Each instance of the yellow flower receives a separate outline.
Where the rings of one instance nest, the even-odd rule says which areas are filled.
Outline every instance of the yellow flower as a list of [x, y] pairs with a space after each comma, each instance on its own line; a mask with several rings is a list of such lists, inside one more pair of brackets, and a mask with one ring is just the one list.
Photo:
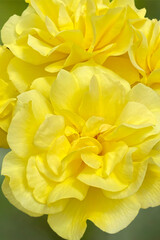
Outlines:
[[3, 42], [13, 53], [18, 58], [28, 63], [39, 66], [39, 69], [43, 69], [50, 73], [58, 72], [62, 68], [68, 68], [76, 63], [83, 62], [92, 58], [101, 65], [109, 56], [118, 56], [128, 51], [133, 36], [133, 32], [130, 20], [144, 19], [145, 9], [139, 10], [135, 8], [134, 0], [114, 0], [111, 2], [108, 0], [72, 0], [74, 1], [66, 0], [28, 0], [29, 6], [23, 13], [22, 16], [15, 15], [11, 17], [2, 29], [2, 38]]
[[103, 65], [108, 68], [109, 68], [128, 81], [132, 86], [140, 82], [148, 86], [149, 86], [155, 90], [160, 93], [160, 21], [147, 19], [143, 19], [143, 21], [136, 22], [133, 24], [134, 34], [134, 39], [127, 53], [123, 55], [115, 57], [109, 57]]
[[[88, 0], [82, 1], [44, 1], [33, 0], [29, 1], [29, 6], [20, 17], [15, 15], [11, 17], [2, 29], [2, 38], [4, 45], [0, 50], [1, 66], [2, 64], [1, 74], [6, 76], [4, 80], [1, 76], [3, 82], [1, 85], [1, 104], [2, 108], [0, 117], [2, 123], [0, 125], [0, 146], [8, 146], [6, 140], [6, 134], [12, 115], [13, 109], [17, 95], [31, 89], [35, 89], [41, 92], [45, 97], [49, 97], [50, 88], [55, 78], [58, 71], [62, 68], [71, 68], [75, 64], [92, 58], [101, 64], [111, 55], [121, 55], [127, 51], [132, 40], [133, 34], [130, 24], [131, 19], [137, 21], [144, 18], [145, 10], [137, 10], [133, 1], [127, 1], [115, 0], [111, 2], [99, 0], [93, 1]], [[106, 23], [104, 27], [104, 20]]]
[[12, 83], [9, 79], [8, 73], [7, 72], [7, 68], [9, 63], [13, 57], [12, 53], [6, 48], [1, 46], [0, 47], [0, 147], [8, 147], [8, 145], [6, 139], [6, 133], [8, 129], [9, 125], [10, 122], [12, 117], [12, 113], [15, 103], [17, 92]]
[[50, 89], [51, 85], [55, 78], [55, 74], [49, 74], [42, 69], [36, 66], [34, 66], [19, 59], [14, 56], [9, 49], [4, 46], [0, 46], [0, 147], [8, 147], [6, 139], [6, 135], [12, 117], [15, 104], [17, 100], [17, 97], [19, 94], [31, 89], [35, 89], [40, 90], [43, 95], [47, 97], [49, 96]]
[[12, 150], [3, 160], [2, 173], [5, 177], [3, 184], [3, 192], [13, 205], [32, 216], [39, 216], [48, 213], [48, 222], [52, 229], [64, 238], [71, 240], [79, 240], [85, 232], [87, 219], [91, 220], [94, 224], [104, 231], [114, 233], [126, 227], [137, 215], [140, 208], [154, 207], [160, 204], [160, 96], [150, 88], [142, 84], [137, 85], [131, 89], [128, 83], [112, 72], [102, 67], [90, 63], [86, 67], [84, 63], [76, 67], [70, 72], [61, 70], [51, 88], [51, 102], [37, 91], [32, 90], [19, 95], [14, 115], [8, 133], [8, 139], [9, 145]]
[[160, 92], [160, 60], [160, 22], [154, 19], [155, 20], [146, 19], [144, 23], [141, 27], [137, 26], [135, 26], [135, 38], [133, 44], [129, 50], [129, 54], [131, 61], [133, 65], [138, 71], [140, 73], [141, 79], [140, 81], [143, 83]]

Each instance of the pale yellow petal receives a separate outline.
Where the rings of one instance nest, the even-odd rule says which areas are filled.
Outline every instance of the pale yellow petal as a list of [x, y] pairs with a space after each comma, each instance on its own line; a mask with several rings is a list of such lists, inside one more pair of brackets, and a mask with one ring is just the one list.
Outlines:
[[34, 89], [38, 91], [47, 98], [49, 99], [50, 97], [50, 92], [52, 84], [54, 81], [56, 77], [57, 76], [52, 76], [48, 77], [43, 77], [35, 79], [32, 83], [30, 87], [32, 89]]
[[60, 30], [71, 29], [73, 29], [73, 24], [72, 20], [67, 11], [66, 6], [65, 8], [64, 4], [60, 4], [59, 10], [58, 23]]
[[57, 78], [53, 83], [51, 90], [51, 98], [52, 104], [55, 109], [62, 109], [71, 110], [74, 112], [76, 112], [77, 106], [79, 103], [81, 97], [79, 88], [78, 83], [71, 73], [68, 72], [64, 70], [61, 70], [57, 77]]
[[84, 152], [86, 153], [82, 153], [81, 156], [82, 159], [85, 164], [92, 168], [96, 169], [100, 168], [100, 167], [102, 164], [102, 157], [91, 152]]
[[68, 140], [65, 136], [61, 136], [55, 140], [51, 146], [47, 154], [47, 162], [49, 167], [54, 174], [58, 175], [59, 172], [61, 168], [61, 165], [62, 159], [66, 157], [69, 152], [71, 146]]
[[12, 81], [17, 90], [21, 93], [29, 89], [31, 84], [33, 80], [41, 76], [45, 76], [48, 74], [44, 71], [43, 66], [34, 66], [21, 60], [17, 58], [13, 58], [10, 62], [8, 66], [8, 72], [10, 80]]
[[79, 240], [83, 235], [86, 229], [86, 216], [87, 214], [85, 212], [87, 205], [86, 207], [86, 203], [81, 202], [77, 200], [70, 200], [68, 204], [65, 209], [61, 213], [57, 214], [49, 215], [48, 218], [48, 222], [50, 226], [57, 234], [63, 238], [71, 240]]
[[24, 104], [24, 105], [29, 103], [30, 102], [32, 106], [32, 110], [36, 120], [40, 123], [42, 123], [44, 120], [47, 114], [52, 114], [53, 110], [49, 100], [44, 97], [41, 93], [35, 90], [31, 90], [26, 92], [25, 92], [19, 95], [18, 98], [17, 111], [19, 107]]
[[[105, 155], [104, 155], [103, 164], [103, 169], [104, 173], [109, 176], [112, 172], [118, 163], [121, 163], [122, 160], [126, 153], [127, 153], [128, 147], [124, 142], [120, 142], [121, 141], [117, 142], [105, 143], [103, 144], [106, 145], [107, 145], [107, 149], [105, 149], [104, 150], [104, 146], [103, 145], [103, 150]], [[105, 154], [105, 150], [108, 152]], [[105, 147], [106, 148], [106, 146]]]
[[48, 199], [48, 197], [52, 190], [55, 184], [48, 179], [45, 179], [40, 173], [37, 168], [36, 163], [36, 157], [32, 157], [30, 158], [29, 158], [26, 169], [26, 174], [27, 182], [29, 186], [33, 191], [33, 195], [37, 202], [44, 204], [46, 204]]
[[88, 219], [90, 220], [98, 227], [102, 230], [109, 233], [115, 233], [123, 229], [129, 225], [132, 220], [136, 217], [138, 213], [140, 208], [140, 204], [136, 201], [136, 199], [131, 197], [124, 199], [114, 199], [116, 200], [106, 198], [100, 191], [101, 190], [95, 190], [95, 189], [91, 192], [89, 200], [86, 204], [88, 203], [88, 204], [90, 211]]
[[[96, 16], [92, 18], [92, 23], [94, 24], [95, 40], [94, 46], [99, 49], [102, 48], [108, 44], [117, 36], [121, 29], [124, 23], [125, 13], [125, 9], [121, 8], [116, 8], [112, 9], [109, 9], [106, 14], [101, 16], [101, 17]], [[102, 27], [105, 21], [106, 23], [107, 21], [107, 27], [105, 28]], [[101, 40], [102, 42], [104, 38], [105, 42], [106, 43], [101, 43]], [[116, 27], [116, 25], [117, 23], [118, 27], [118, 32]], [[107, 32], [108, 30], [108, 34], [106, 34]], [[115, 25], [115, 29], [114, 28]], [[116, 31], [114, 30], [116, 29]]]
[[29, 35], [28, 38], [28, 45], [43, 56], [47, 56], [51, 54], [52, 48], [52, 46], [48, 45], [50, 44], [45, 43], [42, 41], [38, 39], [31, 35]]
[[[22, 107], [21, 110], [17, 112], [15, 116], [13, 118], [9, 128], [7, 140], [10, 147], [18, 156], [27, 156], [31, 154], [29, 153], [34, 153], [35, 151], [35, 147], [33, 146], [33, 142], [34, 136], [38, 128], [36, 121], [32, 112], [31, 105], [29, 104]], [[34, 125], [33, 123], [34, 121]]]
[[11, 148], [20, 156], [27, 156], [31, 154], [31, 153], [35, 153], [37, 150], [33, 143], [34, 136], [37, 131], [39, 126], [44, 120], [46, 116], [46, 115], [51, 113], [51, 107], [49, 103], [41, 94], [34, 90], [21, 94], [18, 98], [19, 98], [17, 106], [16, 105], [15, 115], [12, 120], [8, 133], [8, 142]]
[[155, 207], [159, 205], [160, 203], [160, 168], [156, 166], [152, 165], [149, 165], [148, 168], [146, 175], [146, 176], [143, 183], [141, 187], [137, 193], [136, 195], [137, 199], [140, 203], [142, 208]]
[[1, 31], [2, 42], [5, 44], [9, 44], [15, 42], [18, 35], [17, 34], [15, 28], [15, 26], [18, 22], [20, 18], [20, 17], [16, 15], [12, 15], [14, 16], [11, 16], [7, 22], [6, 22]]
[[17, 200], [14, 196], [10, 187], [9, 184], [10, 181], [8, 177], [5, 177], [5, 178], [2, 184], [2, 192], [3, 192], [5, 196], [11, 204], [21, 211], [26, 213], [31, 216], [36, 217], [38, 217], [42, 215], [43, 214], [37, 214], [28, 210], [23, 207], [22, 206], [18, 200], [17, 202]]
[[115, 125], [127, 124], [128, 126], [131, 125], [143, 126], [148, 126], [155, 125], [157, 121], [157, 120], [154, 114], [144, 105], [140, 103], [134, 102], [128, 102], [124, 108], [120, 115], [116, 121]]
[[12, 194], [7, 195], [7, 196], [11, 202], [13, 200], [12, 195], [13, 195], [16, 200], [14, 203], [15, 205], [18, 201], [19, 202], [17, 206], [18, 208], [20, 203], [23, 209], [27, 214], [31, 214], [31, 216], [36, 215], [40, 215], [52, 213], [60, 211], [64, 208], [65, 204], [65, 203], [54, 204], [56, 205], [48, 207], [49, 206], [45, 205], [37, 202], [34, 198], [32, 194], [31, 190], [28, 186], [25, 175], [26, 169], [26, 159], [19, 158], [15, 153], [11, 152], [6, 155], [6, 156], [3, 162], [2, 169], [2, 175], [8, 176], [10, 178], [9, 185], [10, 188], [12, 192]]
[[56, 138], [62, 135], [63, 135], [64, 131], [65, 124], [64, 119], [62, 116], [54, 115], [46, 115], [46, 117], [44, 121], [40, 126], [34, 137], [34, 144], [38, 147], [44, 149], [48, 147]]
[[75, 178], [69, 178], [67, 179], [61, 183], [58, 183], [53, 190], [49, 196], [48, 201], [48, 203], [52, 203], [58, 201], [62, 199], [66, 199], [75, 198], [81, 201], [85, 198], [88, 190], [88, 186], [81, 182]]
[[94, 187], [109, 191], [114, 192], [120, 191], [126, 188], [127, 186], [128, 185], [122, 182], [117, 178], [115, 174], [112, 173], [111, 175], [107, 177], [105, 176], [103, 177], [99, 170], [95, 170], [88, 167], [85, 167], [81, 172], [78, 177], [79, 180], [88, 185]]
[[141, 162], [133, 163], [133, 169], [134, 167], [133, 173], [133, 177], [132, 175], [131, 181], [127, 188], [126, 189], [119, 192], [112, 192], [103, 191], [103, 192], [107, 198], [108, 197], [112, 199], [122, 199], [127, 198], [132, 195], [136, 193], [139, 189], [143, 183], [147, 169], [148, 161], [145, 161]]
[[135, 218], [138, 213], [140, 206], [134, 198], [130, 198], [123, 200], [110, 200], [104, 197], [100, 190], [94, 189], [89, 191], [87, 198], [81, 202], [77, 200], [71, 200], [66, 207], [62, 213], [54, 214], [48, 216], [48, 222], [52, 229], [58, 234], [62, 237], [71, 240], [79, 240], [83, 235], [86, 228], [86, 220], [88, 219], [92, 221], [97, 226], [104, 231], [111, 233], [115, 233], [128, 226], [131, 221]]
[[149, 87], [146, 86], [142, 84], [138, 84], [134, 87], [133, 87], [129, 94], [129, 100], [132, 101], [138, 102], [143, 104], [149, 109], [152, 111], [159, 111], [160, 101], [160, 96], [153, 90]]

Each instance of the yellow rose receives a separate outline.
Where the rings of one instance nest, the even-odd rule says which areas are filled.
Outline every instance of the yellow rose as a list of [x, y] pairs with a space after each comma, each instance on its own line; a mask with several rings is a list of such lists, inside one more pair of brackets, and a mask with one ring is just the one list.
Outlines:
[[[96, 0], [95, 2], [89, 1], [75, 1], [71, 3], [70, 1], [49, 1], [47, 2], [34, 0], [29, 2], [29, 6], [20, 17], [15, 15], [11, 17], [2, 29], [2, 39], [5, 47], [1, 47], [1, 60], [4, 51], [8, 58], [0, 64], [6, 67], [2, 67], [1, 74], [7, 74], [7, 85], [1, 84], [2, 106], [4, 106], [4, 100], [10, 104], [5, 107], [5, 113], [1, 113], [2, 122], [5, 116], [5, 120], [0, 127], [0, 146], [8, 146], [6, 142], [6, 133], [9, 125], [17, 95], [31, 89], [35, 89], [41, 92], [47, 98], [49, 95], [51, 85], [55, 78], [58, 71], [63, 67], [71, 69], [73, 65], [82, 61], [86, 61], [91, 58], [101, 64], [111, 55], [121, 55], [127, 51], [131, 43], [133, 36], [133, 32], [129, 21], [138, 21], [144, 18], [145, 10], [137, 10], [133, 1], [128, 1], [114, 0], [113, 2]], [[56, 11], [54, 18], [52, 17], [54, 11]], [[1, 80], [6, 82], [6, 79]], [[106, 23], [104, 27], [104, 20]], [[53, 8], [52, 12], [49, 11]], [[12, 51], [6, 50], [7, 48]], [[8, 115], [6, 119], [6, 114]]]
[[115, 57], [112, 56], [107, 59], [103, 65], [108, 68], [115, 72], [128, 81], [131, 85], [135, 85], [136, 83], [140, 82], [149, 86], [155, 90], [160, 94], [160, 21], [147, 19], [143, 19], [143, 21], [136, 22], [133, 24], [134, 34], [134, 39], [127, 53], [123, 55]]
[[160, 92], [160, 39], [160, 22], [155, 19], [154, 20], [146, 19], [143, 25], [138, 29], [139, 26], [135, 26], [135, 38], [133, 44], [130, 49], [129, 52], [130, 59], [133, 65], [138, 71], [140, 74], [141, 78], [141, 82]]
[[6, 176], [2, 187], [4, 193], [11, 203], [21, 210], [32, 216], [39, 216], [48, 213], [48, 222], [52, 229], [62, 237], [71, 240], [79, 240], [85, 232], [87, 219], [91, 220], [94, 224], [104, 231], [114, 233], [126, 227], [136, 216], [141, 208], [153, 207], [160, 204], [160, 100], [160, 96], [150, 88], [142, 84], [137, 85], [131, 89], [129, 84], [111, 71], [93, 64], [86, 66], [82, 64], [74, 68], [72, 73], [62, 69], [53, 83], [49, 102], [40, 92], [33, 90], [20, 94], [18, 100], [8, 134], [9, 147], [13, 150], [3, 159], [2, 174]]
[[6, 139], [6, 133], [8, 129], [12, 116], [12, 112], [14, 107], [17, 94], [17, 92], [12, 83], [9, 79], [8, 73], [7, 72], [7, 68], [9, 63], [13, 57], [12, 53], [7, 48], [0, 46], [0, 147], [8, 147], [8, 145]]
[[50, 74], [46, 72], [38, 67], [25, 62], [15, 57], [11, 52], [11, 51], [4, 46], [0, 46], [0, 147], [8, 147], [6, 139], [6, 135], [12, 117], [15, 104], [17, 100], [17, 96], [21, 93], [26, 91], [30, 89], [35, 89], [39, 90], [39, 86], [42, 94], [48, 98], [50, 90], [51, 85], [55, 78], [55, 74]]
[[145, 14], [145, 9], [139, 10], [135, 8], [134, 0], [114, 0], [111, 2], [108, 0], [77, 0], [72, 1], [68, 0], [28, 0], [29, 6], [23, 13], [22, 16], [13, 15], [4, 26], [2, 30], [2, 41], [13, 53], [18, 58], [28, 63], [39, 66], [39, 69], [43, 69], [50, 73], [58, 72], [62, 68], [69, 68], [77, 63], [92, 59], [101, 64], [110, 56], [119, 56], [127, 51], [131, 43], [133, 35], [133, 31], [131, 27], [131, 20], [143, 19]]

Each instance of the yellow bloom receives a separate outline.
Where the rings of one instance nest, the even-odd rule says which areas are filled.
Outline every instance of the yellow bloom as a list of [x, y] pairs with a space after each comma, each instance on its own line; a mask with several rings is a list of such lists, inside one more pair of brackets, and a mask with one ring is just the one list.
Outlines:
[[143, 21], [136, 22], [133, 24], [134, 34], [134, 39], [127, 53], [123, 55], [115, 57], [110, 57], [105, 61], [104, 66], [110, 69], [115, 72], [128, 81], [131, 85], [135, 85], [136, 83], [140, 82], [149, 86], [155, 90], [160, 93], [160, 21], [147, 19], [143, 19]]
[[9, 79], [8, 73], [7, 72], [7, 68], [9, 63], [13, 57], [12, 53], [6, 48], [1, 46], [0, 47], [0, 147], [8, 147], [8, 145], [6, 139], [6, 133], [8, 129], [9, 125], [10, 122], [12, 117], [12, 113], [15, 103], [17, 92], [12, 83]]
[[15, 104], [17, 100], [17, 96], [21, 93], [26, 91], [30, 89], [35, 89], [40, 90], [43, 95], [47, 97], [49, 96], [50, 89], [51, 85], [55, 78], [54, 74], [52, 74], [52, 78], [48, 73], [36, 66], [34, 66], [19, 59], [14, 56], [9, 49], [4, 46], [0, 46], [0, 147], [8, 147], [6, 139], [6, 135], [12, 117]]
[[141, 27], [137, 26], [135, 26], [135, 38], [133, 44], [130, 49], [129, 54], [131, 61], [133, 65], [138, 71], [140, 73], [141, 79], [140, 81], [154, 89], [160, 92], [160, 60], [160, 22], [154, 19], [155, 20], [146, 19], [144, 23]]
[[[6, 133], [12, 116], [13, 108], [17, 95], [31, 89], [35, 89], [41, 92], [45, 97], [49, 97], [50, 88], [55, 78], [58, 71], [62, 68], [70, 68], [75, 64], [92, 58], [101, 64], [111, 55], [121, 55], [127, 51], [131, 42], [133, 36], [133, 32], [130, 25], [130, 20], [143, 19], [146, 10], [137, 10], [133, 1], [125, 0], [127, 1], [115, 0], [111, 2], [99, 0], [93, 1], [88, 0], [82, 1], [44, 1], [33, 0], [29, 1], [29, 6], [20, 17], [15, 15], [11, 17], [2, 29], [2, 38], [4, 45], [0, 51], [0, 55], [1, 74], [6, 76], [4, 80], [1, 76], [3, 82], [1, 85], [1, 102], [2, 108], [0, 117], [2, 123], [0, 125], [0, 146], [8, 146], [6, 142]], [[104, 20], [106, 23], [104, 27]], [[6, 50], [8, 48], [11, 50]]]
[[3, 185], [3, 192], [13, 205], [32, 216], [39, 216], [48, 213], [48, 222], [52, 229], [65, 239], [78, 240], [82, 237], [86, 228], [86, 220], [89, 219], [105, 232], [114, 233], [124, 228], [135, 218], [140, 208], [154, 207], [160, 204], [160, 151], [160, 96], [150, 88], [142, 84], [137, 85], [131, 89], [128, 83], [107, 69], [91, 64], [87, 66], [82, 64], [74, 68], [72, 72], [61, 70], [52, 86], [51, 93], [51, 102], [34, 89], [19, 95], [14, 115], [8, 133], [8, 139], [9, 145], [12, 150], [4, 159], [1, 173], [6, 176]]
[[4, 26], [2, 30], [2, 39], [4, 44], [12, 51], [15, 56], [24, 61], [31, 64], [40, 66], [40, 68], [50, 73], [58, 72], [62, 68], [68, 68], [76, 63], [83, 62], [92, 58], [101, 65], [109, 56], [118, 56], [128, 51], [133, 35], [130, 20], [144, 19], [145, 9], [139, 10], [135, 8], [134, 0], [114, 0], [111, 2], [108, 0], [72, 0], [74, 1], [66, 0], [28, 0], [29, 6], [20, 17], [16, 15], [12, 16]]

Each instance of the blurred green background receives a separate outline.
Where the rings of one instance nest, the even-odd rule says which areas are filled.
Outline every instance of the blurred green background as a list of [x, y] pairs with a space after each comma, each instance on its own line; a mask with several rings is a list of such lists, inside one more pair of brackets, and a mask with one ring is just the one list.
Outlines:
[[[0, 189], [0, 240], [60, 240], [61, 238], [56, 235], [49, 227], [46, 221], [46, 217], [36, 218], [32, 218], [22, 213], [7, 202]], [[86, 232], [82, 240], [160, 240], [160, 207], [155, 208], [151, 208], [146, 210], [141, 210], [137, 217], [127, 228], [116, 234], [112, 235], [104, 233], [93, 225], [92, 223], [88, 222], [88, 227]], [[22, 0], [0, 0], [0, 29], [10, 16], [14, 14], [20, 14], [25, 8], [27, 4]], [[138, 8], [145, 7], [147, 10], [147, 16], [151, 18], [155, 18], [160, 19], [160, 0], [135, 0], [136, 4]], [[1, 163], [4, 156], [8, 150], [0, 149], [0, 170], [1, 168]], [[0, 176], [0, 186], [4, 177]]]

